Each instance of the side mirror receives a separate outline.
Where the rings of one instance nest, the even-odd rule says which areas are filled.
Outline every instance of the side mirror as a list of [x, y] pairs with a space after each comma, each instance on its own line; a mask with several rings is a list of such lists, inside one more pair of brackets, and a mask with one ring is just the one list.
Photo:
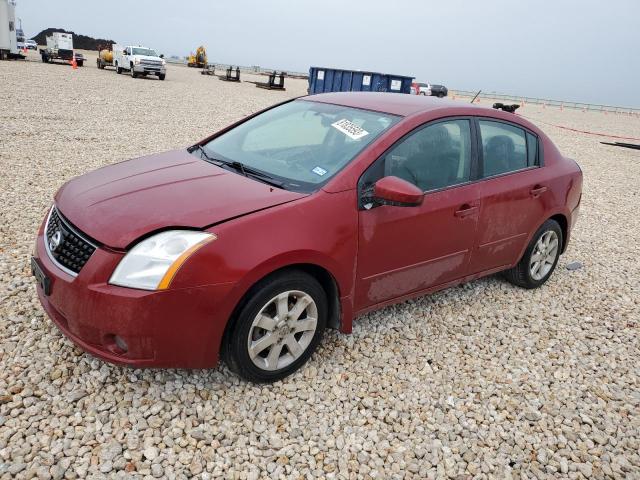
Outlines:
[[376, 200], [382, 201], [383, 204], [398, 206], [420, 206], [424, 197], [422, 190], [413, 184], [396, 176], [387, 176], [379, 180], [375, 183], [373, 193]]
[[159, 57], [159, 58], [164, 59], [164, 54], [160, 54]]
[[127, 50], [123, 50], [123, 55], [128, 55], [128, 54]]

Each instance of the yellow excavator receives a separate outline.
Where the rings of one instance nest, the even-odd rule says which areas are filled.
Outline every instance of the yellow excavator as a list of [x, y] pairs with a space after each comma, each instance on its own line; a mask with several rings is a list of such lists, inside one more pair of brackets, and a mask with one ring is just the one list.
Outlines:
[[199, 46], [196, 51], [196, 53], [190, 53], [188, 60], [188, 66], [191, 67], [203, 68], [206, 66], [207, 62], [206, 50], [205, 50], [204, 46]]

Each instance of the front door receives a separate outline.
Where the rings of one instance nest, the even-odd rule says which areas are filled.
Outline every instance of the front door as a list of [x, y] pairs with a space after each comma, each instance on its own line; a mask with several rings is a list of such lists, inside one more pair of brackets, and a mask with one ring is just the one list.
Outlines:
[[426, 193], [421, 206], [407, 207], [362, 203], [359, 214], [359, 240], [357, 266], [356, 309], [359, 310], [463, 277], [467, 273], [471, 251], [473, 247], [479, 214], [479, 188], [477, 183], [471, 183], [472, 161], [475, 156], [471, 133], [471, 121], [467, 119], [453, 119], [429, 124], [416, 130], [398, 142], [369, 168], [359, 182], [360, 195], [366, 195], [375, 181], [384, 176], [397, 176], [419, 186]]

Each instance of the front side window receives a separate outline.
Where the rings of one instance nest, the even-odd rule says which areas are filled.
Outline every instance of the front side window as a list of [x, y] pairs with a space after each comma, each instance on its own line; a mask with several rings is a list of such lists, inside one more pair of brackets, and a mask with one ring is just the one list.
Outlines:
[[471, 132], [469, 120], [462, 119], [439, 122], [421, 129], [407, 137], [389, 151], [384, 158], [384, 176], [395, 176], [405, 179], [425, 191], [436, 190], [470, 181], [471, 159]]
[[[526, 168], [534, 164], [536, 155], [537, 143], [533, 144], [533, 138], [528, 144], [525, 130], [515, 126], [499, 122], [480, 120], [479, 123], [482, 142], [483, 160], [483, 176], [488, 177]], [[533, 154], [532, 164], [527, 158]]]
[[205, 144], [204, 151], [209, 158], [230, 162], [240, 162], [245, 166], [258, 170], [282, 182], [284, 188], [300, 191], [313, 191], [332, 177], [357, 156], [362, 150], [382, 133], [401, 119], [392, 115], [305, 100], [296, 100], [269, 110], [245, 122]]

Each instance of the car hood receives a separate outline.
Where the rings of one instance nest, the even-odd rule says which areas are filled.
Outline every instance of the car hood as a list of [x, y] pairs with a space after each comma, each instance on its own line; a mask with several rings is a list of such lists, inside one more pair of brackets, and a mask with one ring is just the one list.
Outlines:
[[178, 150], [134, 159], [99, 169], [69, 181], [56, 193], [55, 202], [62, 215], [77, 228], [93, 239], [109, 247], [122, 249], [132, 244], [138, 238], [153, 231], [175, 227], [203, 228], [223, 221], [301, 198], [307, 195], [277, 188], [226, 170], [206, 162], [184, 150]]

